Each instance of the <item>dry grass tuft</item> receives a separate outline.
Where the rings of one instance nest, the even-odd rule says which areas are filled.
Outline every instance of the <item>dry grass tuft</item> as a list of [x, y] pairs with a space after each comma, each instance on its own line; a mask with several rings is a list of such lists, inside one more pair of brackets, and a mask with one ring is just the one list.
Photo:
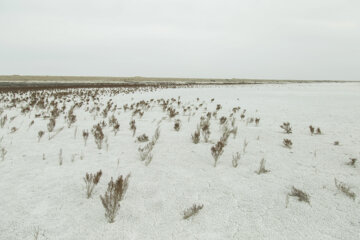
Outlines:
[[113, 223], [117, 214], [117, 213], [120, 208], [120, 202], [124, 197], [128, 188], [128, 187], [130, 175], [129, 173], [123, 180], [123, 176], [119, 176], [117, 180], [114, 182], [112, 178], [108, 184], [108, 186], [107, 190], [104, 195], [105, 196], [100, 196], [101, 201], [105, 209], [105, 216], [109, 223]]
[[187, 219], [191, 217], [191, 216], [195, 216], [203, 207], [203, 205], [202, 204], [196, 205], [198, 204], [193, 204], [193, 206], [185, 210], [184, 209], [183, 215], [183, 219]]

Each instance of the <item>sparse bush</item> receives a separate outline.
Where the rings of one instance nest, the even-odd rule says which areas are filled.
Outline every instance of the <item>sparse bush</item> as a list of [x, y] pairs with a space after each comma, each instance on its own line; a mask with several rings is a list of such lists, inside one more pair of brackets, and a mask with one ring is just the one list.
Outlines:
[[39, 131], [38, 134], [38, 143], [44, 134], [44, 131]]
[[130, 121], [129, 126], [130, 124], [130, 130], [134, 131], [133, 132], [133, 137], [135, 135], [136, 131], [136, 125], [135, 120], [131, 120], [133, 121]]
[[237, 152], [233, 155], [232, 160], [232, 165], [235, 169], [238, 165], [238, 161], [240, 160], [241, 156], [240, 152]]
[[74, 110], [77, 105], [75, 103], [75, 105], [71, 107], [67, 115], [67, 118], [68, 128], [70, 128], [72, 124], [76, 122], [76, 114], [75, 116], [73, 112]]
[[243, 154], [245, 154], [247, 146], [248, 146], [249, 142], [248, 143], [246, 139], [244, 139], [243, 146]]
[[154, 143], [155, 144], [158, 140], [160, 136], [160, 129], [161, 128], [157, 127], [154, 134], [152, 138], [152, 140]]
[[346, 164], [354, 167], [355, 167], [355, 162], [356, 164], [357, 160], [356, 158], [349, 158], [350, 160], [351, 161]]
[[194, 144], [198, 144], [200, 140], [200, 129], [198, 125], [196, 132], [195, 130], [194, 134], [191, 135], [192, 139], [192, 141]]
[[214, 159], [214, 167], [216, 167], [219, 157], [221, 156], [224, 150], [223, 151], [224, 146], [223, 142], [219, 141], [218, 143], [211, 147], [211, 153]]
[[140, 142], [147, 142], [149, 139], [147, 135], [145, 134], [143, 134], [139, 136], [138, 135], [137, 140]]
[[87, 143], [87, 141], [89, 134], [88, 130], [83, 130], [82, 137], [83, 135], [84, 143], [85, 147]]
[[179, 119], [177, 119], [174, 124], [174, 127], [175, 131], [179, 131], [180, 129], [181, 123]]
[[285, 133], [289, 134], [292, 133], [292, 127], [291, 127], [289, 122], [284, 122], [283, 125], [279, 126], [283, 129], [284, 129]]
[[128, 187], [130, 175], [129, 173], [123, 180], [123, 176], [119, 176], [115, 183], [112, 178], [108, 184], [108, 186], [107, 190], [104, 195], [105, 196], [100, 196], [101, 201], [105, 209], [105, 216], [109, 223], [113, 223], [117, 214], [117, 213], [120, 208], [120, 202], [124, 197], [128, 188]]
[[291, 140], [289, 139], [284, 139], [283, 142], [284, 146], [287, 148], [291, 149], [292, 148], [292, 144], [293, 144]]
[[226, 127], [224, 130], [224, 131], [220, 139], [220, 140], [223, 144], [225, 147], [227, 144], [227, 142], [229, 137], [231, 133], [231, 131]]
[[119, 123], [115, 123], [113, 126], [114, 135], [116, 136], [117, 132], [119, 131], [120, 125]]
[[102, 126], [101, 128], [100, 124], [96, 124], [98, 125], [94, 125], [92, 131], [93, 137], [94, 135], [96, 146], [97, 144], [98, 149], [101, 149], [102, 147], [102, 143], [104, 138], [104, 134], [102, 130]]
[[259, 169], [256, 171], [255, 172], [259, 175], [261, 174], [270, 172], [270, 170], [268, 170], [265, 168], [265, 164], [266, 162], [264, 158], [263, 157], [260, 163]]
[[53, 131], [56, 124], [56, 122], [54, 118], [50, 118], [49, 121], [48, 125], [47, 123], [47, 128], [49, 132], [52, 132]]
[[59, 164], [60, 166], [64, 163], [63, 162], [62, 149], [60, 149], [59, 156]]
[[309, 127], [311, 135], [313, 135], [315, 130], [315, 129], [311, 124]]
[[316, 134], [319, 135], [323, 134], [322, 133], [320, 128], [318, 127], [316, 130]]
[[336, 146], [340, 145], [339, 144], [339, 141], [335, 141], [334, 144]]
[[166, 110], [168, 110], [168, 114], [170, 118], [172, 118], [176, 116], [177, 114], [178, 116], [178, 113], [174, 108], [170, 107]]
[[209, 139], [211, 131], [210, 133], [210, 123], [208, 119], [202, 118], [200, 124], [201, 132], [203, 136], [205, 142], [207, 143]]
[[0, 126], [2, 129], [5, 125], [7, 120], [7, 115], [4, 115], [4, 116], [0, 118]]
[[335, 182], [335, 186], [338, 187], [336, 188], [342, 192], [347, 196], [353, 200], [355, 200], [356, 196], [356, 194], [352, 191], [351, 190], [349, 186], [346, 186], [348, 185], [344, 183], [339, 181], [335, 178], [334, 180]]
[[224, 116], [223, 115], [220, 119], [220, 125], [224, 124], [227, 120], [228, 119]]
[[256, 126], [258, 126], [260, 121], [260, 118], [255, 118], [255, 122]]
[[1, 150], [1, 158], [3, 162], [5, 159], [6, 153], [7, 155], [7, 150], [3, 147], [0, 148]]
[[183, 219], [187, 219], [191, 217], [192, 216], [196, 215], [203, 207], [203, 205], [202, 204], [198, 205], [197, 204], [193, 204], [193, 206], [185, 210], [184, 209], [183, 215]]
[[302, 201], [307, 203], [310, 204], [310, 198], [309, 194], [308, 194], [305, 192], [296, 188], [293, 185], [291, 192], [287, 194], [289, 195], [287, 196], [296, 197], [298, 198], [298, 201]]
[[86, 173], [85, 177], [83, 178], [86, 185], [86, 192], [87, 198], [90, 198], [95, 187], [98, 183], [99, 182], [102, 175], [102, 171], [101, 170], [94, 174], [90, 173]]
[[29, 125], [28, 128], [29, 128], [34, 124], [34, 120], [32, 120]]
[[17, 128], [16, 127], [12, 127], [11, 129], [11, 133], [15, 133], [17, 130]]

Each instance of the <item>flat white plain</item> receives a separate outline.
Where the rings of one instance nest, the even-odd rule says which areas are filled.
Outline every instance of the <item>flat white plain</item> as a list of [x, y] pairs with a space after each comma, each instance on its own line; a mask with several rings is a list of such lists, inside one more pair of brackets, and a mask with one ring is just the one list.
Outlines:
[[[141, 162], [138, 151], [140, 144], [129, 129], [131, 111], [117, 110], [114, 114], [121, 126], [116, 136], [107, 126], [103, 130], [108, 139], [108, 147], [98, 150], [91, 132], [93, 125], [104, 119], [100, 114], [96, 116], [85, 111], [86, 105], [74, 111], [77, 121], [68, 129], [62, 114], [58, 117], [55, 129], [66, 127], [50, 141], [46, 126], [48, 119], [35, 118], [36, 110], [23, 115], [19, 107], [9, 110], [5, 108], [1, 116], [17, 117], [0, 129], [2, 139], [0, 145], [8, 150], [4, 160], [0, 162], [0, 239], [33, 239], [34, 229], [40, 229], [39, 239], [254, 239], [360, 239], [360, 203], [358, 198], [354, 201], [337, 190], [334, 184], [334, 178], [347, 183], [356, 194], [360, 195], [360, 166], [352, 167], [346, 165], [350, 157], [360, 158], [360, 83], [313, 83], [307, 84], [220, 86], [169, 89], [115, 95], [111, 100], [120, 107], [143, 100], [180, 98], [183, 106], [204, 104], [196, 111], [192, 110], [190, 116], [179, 108], [180, 114], [171, 120], [157, 105], [145, 112], [143, 118], [135, 117], [137, 128], [135, 136], [145, 133], [151, 138], [159, 122], [161, 132], [159, 140], [153, 150], [153, 161], [147, 166]], [[110, 224], [106, 221], [99, 196], [105, 192], [109, 180], [128, 173], [132, 175], [127, 193], [114, 223]], [[230, 137], [223, 154], [214, 169], [210, 148], [221, 136], [219, 118], [231, 114], [233, 107], [242, 107], [236, 114], [237, 138]], [[212, 118], [210, 142], [192, 143], [191, 136], [202, 116], [214, 111], [217, 104], [223, 105], [216, 120]], [[91, 199], [86, 199], [83, 178], [86, 172], [93, 173], [101, 169], [103, 175]], [[311, 205], [290, 198], [286, 208], [286, 197], [294, 186], [310, 194]], [[182, 212], [194, 203], [203, 204], [204, 208], [195, 216], [187, 220], [182, 220]], [[249, 142], [246, 153], [242, 155], [237, 168], [232, 168], [232, 154], [242, 151], [244, 139]], [[266, 159], [266, 167], [270, 172], [259, 175], [255, 173], [262, 158]], [[291, 123], [293, 134], [284, 134], [279, 126], [286, 121]], [[323, 135], [310, 136], [309, 125], [320, 127]], [[261, 119], [259, 125], [246, 124], [246, 118], [257, 117]], [[290, 138], [293, 143], [292, 149], [284, 148], [282, 144], [284, 138]], [[85, 129], [89, 130], [90, 135], [85, 147], [81, 132]], [[104, 93], [100, 97], [101, 111], [110, 97]], [[181, 120], [181, 128], [179, 132], [172, 129], [176, 118]], [[38, 143], [37, 135], [40, 130], [46, 131]], [[62, 148], [63, 165], [59, 165], [59, 152]], [[246, 108], [245, 120], [241, 120], [240, 114]], [[29, 124], [34, 118], [36, 122], [29, 128]], [[339, 147], [334, 145], [334, 141], [340, 141]], [[10, 133], [13, 126], [18, 130]], [[74, 103], [70, 102], [66, 111]]]

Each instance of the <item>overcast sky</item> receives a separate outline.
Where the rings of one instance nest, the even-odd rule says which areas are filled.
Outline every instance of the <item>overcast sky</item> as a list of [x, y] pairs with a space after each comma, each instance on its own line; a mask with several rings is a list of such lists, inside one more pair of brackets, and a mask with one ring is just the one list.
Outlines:
[[141, 76], [166, 77], [261, 78], [274, 79], [321, 79], [360, 80], [360, 0], [95, 0], [0, 0], [0, 74], [53, 75]]

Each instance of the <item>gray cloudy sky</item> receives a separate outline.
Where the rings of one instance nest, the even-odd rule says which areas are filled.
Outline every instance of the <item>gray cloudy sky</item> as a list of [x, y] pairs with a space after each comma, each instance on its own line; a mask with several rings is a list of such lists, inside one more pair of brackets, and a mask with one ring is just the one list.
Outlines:
[[100, 0], [0, 0], [0, 74], [135, 76], [245, 78], [296, 79], [325, 79], [360, 80], [360, 0]]

